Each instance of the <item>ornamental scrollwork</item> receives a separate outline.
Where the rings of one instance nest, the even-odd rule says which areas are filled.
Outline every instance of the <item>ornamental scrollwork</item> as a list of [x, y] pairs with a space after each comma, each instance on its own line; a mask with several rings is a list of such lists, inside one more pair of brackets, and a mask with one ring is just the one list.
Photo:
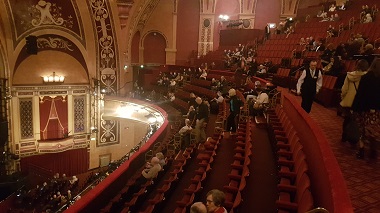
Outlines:
[[116, 142], [117, 140], [116, 133], [115, 135], [116, 130], [117, 122], [113, 120], [102, 120], [101, 122], [101, 126], [103, 131], [102, 132], [101, 139], [101, 143], [109, 143]]
[[56, 6], [56, 4], [53, 4], [49, 2], [42, 0], [41, 0], [37, 3], [38, 4], [33, 6], [34, 10], [36, 10], [39, 12], [39, 16], [37, 15], [33, 20], [32, 18], [31, 24], [34, 26], [49, 25], [53, 24], [54, 25], [62, 25], [64, 22], [64, 20], [61, 13], [62, 8]]
[[64, 49], [69, 51], [73, 51], [75, 50], [71, 48], [72, 45], [67, 41], [60, 38], [55, 38], [49, 37], [48, 39], [46, 38], [38, 38], [37, 41], [37, 45], [39, 49], [45, 48], [60, 49]]
[[106, 7], [104, 0], [90, 0], [91, 7], [95, 11], [93, 12], [95, 16], [94, 17], [96, 21], [101, 21], [101, 19], [105, 19], [108, 18], [109, 15], [107, 10]]

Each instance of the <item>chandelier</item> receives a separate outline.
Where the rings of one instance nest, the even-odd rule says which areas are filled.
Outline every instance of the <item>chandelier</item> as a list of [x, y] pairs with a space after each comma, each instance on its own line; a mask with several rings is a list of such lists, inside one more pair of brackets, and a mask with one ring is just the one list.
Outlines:
[[49, 76], [43, 76], [43, 82], [46, 83], [63, 83], [65, 79], [65, 77], [63, 76], [56, 75], [54, 71], [53, 74]]

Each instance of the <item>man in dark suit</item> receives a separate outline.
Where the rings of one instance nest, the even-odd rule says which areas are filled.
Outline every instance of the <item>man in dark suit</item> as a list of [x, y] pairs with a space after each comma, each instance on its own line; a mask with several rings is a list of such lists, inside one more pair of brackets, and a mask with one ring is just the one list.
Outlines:
[[314, 101], [315, 97], [315, 96], [319, 91], [322, 86], [322, 75], [321, 71], [316, 68], [317, 66], [317, 61], [313, 59], [310, 63], [309, 68], [304, 70], [303, 71], [298, 81], [297, 86], [297, 94], [302, 96], [302, 101], [301, 105], [304, 110], [308, 113], [310, 113], [313, 101]]
[[265, 27], [264, 32], [265, 32], [265, 36], [266, 40], [268, 40], [270, 36], [270, 27], [268, 23]]

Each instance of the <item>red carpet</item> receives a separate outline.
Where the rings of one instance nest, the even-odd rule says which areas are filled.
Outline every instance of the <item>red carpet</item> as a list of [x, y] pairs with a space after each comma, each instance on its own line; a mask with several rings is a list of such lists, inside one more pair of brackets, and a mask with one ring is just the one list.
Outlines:
[[[356, 213], [380, 213], [380, 166], [379, 162], [369, 162], [365, 160], [359, 160], [355, 158], [356, 149], [352, 149], [349, 144], [345, 144], [341, 142], [342, 126], [343, 118], [337, 115], [335, 108], [326, 108], [314, 102], [310, 116], [314, 119], [324, 132], [329, 141], [332, 150], [337, 159], [347, 185], [354, 209]], [[299, 96], [298, 99], [301, 103], [301, 99]]]

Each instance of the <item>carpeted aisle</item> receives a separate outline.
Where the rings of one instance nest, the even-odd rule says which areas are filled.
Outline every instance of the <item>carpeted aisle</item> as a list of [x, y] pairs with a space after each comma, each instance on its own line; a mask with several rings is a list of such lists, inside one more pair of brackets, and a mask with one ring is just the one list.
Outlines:
[[243, 202], [240, 208], [240, 212], [244, 213], [247, 212], [259, 212], [272, 213], [277, 212], [275, 205], [276, 200], [278, 195], [277, 189], [277, 185], [276, 166], [273, 153], [271, 147], [266, 129], [262, 129], [258, 128], [253, 124], [252, 133], [252, 141], [253, 145], [252, 149], [252, 153], [250, 168], [250, 176], [247, 177], [247, 185], [245, 189], [242, 193]]
[[[343, 174], [351, 198], [355, 213], [380, 213], [380, 165], [379, 161], [369, 162], [367, 160], [358, 160], [355, 156], [357, 149], [353, 149], [348, 143], [342, 143], [341, 139], [343, 118], [337, 115], [335, 108], [327, 108], [319, 104], [314, 102], [310, 115], [313, 120], [318, 124], [325, 134], [330, 143], [331, 148], [337, 160]], [[301, 102], [301, 97], [296, 97], [299, 102]]]
[[228, 185], [229, 181], [228, 174], [230, 173], [231, 169], [230, 165], [233, 161], [234, 150], [235, 146], [235, 137], [230, 136], [226, 133], [224, 138], [221, 141], [218, 147], [217, 154], [214, 158], [214, 162], [213, 162], [211, 171], [207, 175], [206, 180], [203, 185], [203, 189], [201, 192], [199, 197], [201, 201], [205, 203], [206, 197], [207, 192], [213, 189], [218, 189], [224, 191], [223, 186]]

